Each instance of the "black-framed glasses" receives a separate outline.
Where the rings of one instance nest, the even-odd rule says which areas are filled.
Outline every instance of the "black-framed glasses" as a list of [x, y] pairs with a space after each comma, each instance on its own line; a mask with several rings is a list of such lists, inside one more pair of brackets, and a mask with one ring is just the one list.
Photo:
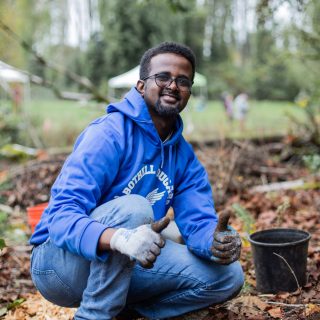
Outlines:
[[158, 74], [151, 75], [145, 78], [140, 79], [144, 81], [150, 78], [154, 78], [156, 83], [160, 88], [164, 88], [169, 87], [172, 83], [174, 80], [178, 89], [183, 92], [191, 92], [192, 84], [193, 86], [193, 81], [192, 81], [186, 77], [183, 76], [173, 77], [166, 73], [156, 73]]

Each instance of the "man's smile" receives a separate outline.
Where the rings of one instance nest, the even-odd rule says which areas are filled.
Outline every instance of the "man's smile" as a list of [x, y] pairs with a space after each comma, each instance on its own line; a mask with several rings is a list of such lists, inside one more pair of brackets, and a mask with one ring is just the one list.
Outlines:
[[161, 98], [166, 102], [169, 103], [174, 103], [178, 101], [180, 101], [181, 97], [177, 94], [166, 92], [165, 92], [161, 94], [160, 97]]

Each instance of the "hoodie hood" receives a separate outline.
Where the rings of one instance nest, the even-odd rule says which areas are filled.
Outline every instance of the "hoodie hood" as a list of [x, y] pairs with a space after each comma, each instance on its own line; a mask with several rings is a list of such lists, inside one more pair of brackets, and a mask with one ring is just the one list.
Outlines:
[[176, 124], [175, 129], [170, 139], [163, 143], [155, 127], [144, 99], [134, 86], [126, 95], [123, 101], [109, 105], [107, 108], [107, 113], [120, 112], [125, 115], [136, 123], [144, 132], [149, 139], [151, 139], [152, 143], [160, 147], [176, 144], [182, 135], [183, 127], [183, 123], [180, 115], [177, 116]]

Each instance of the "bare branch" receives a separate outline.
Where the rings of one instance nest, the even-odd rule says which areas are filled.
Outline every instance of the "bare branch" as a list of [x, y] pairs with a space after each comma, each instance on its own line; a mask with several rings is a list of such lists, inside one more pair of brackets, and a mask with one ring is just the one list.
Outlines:
[[[55, 71], [56, 72], [64, 75], [72, 81], [75, 82], [82, 87], [88, 90], [92, 95], [93, 99], [98, 100], [96, 101], [101, 102], [110, 103], [107, 97], [101, 94], [98, 90], [88, 78], [79, 75], [71, 71], [64, 68], [57, 64], [50, 62], [46, 59], [40, 55], [33, 49], [31, 45], [22, 39], [8, 26], [0, 20], [0, 28], [11, 38], [27, 51], [32, 54], [39, 63], [45, 67]], [[59, 90], [51, 83], [49, 83], [45, 80], [43, 80], [42, 84], [47, 87], [51, 88], [58, 97], [62, 98], [63, 96]]]

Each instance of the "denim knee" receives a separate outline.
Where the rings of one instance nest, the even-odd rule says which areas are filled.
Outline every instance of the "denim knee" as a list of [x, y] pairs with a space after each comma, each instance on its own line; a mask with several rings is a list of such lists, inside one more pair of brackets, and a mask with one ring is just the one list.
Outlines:
[[229, 286], [230, 289], [228, 291], [229, 294], [227, 298], [228, 299], [232, 298], [237, 295], [240, 291], [244, 283], [244, 274], [240, 263], [238, 261], [229, 265], [228, 275], [227, 282]]
[[151, 223], [154, 219], [154, 215], [152, 207], [148, 200], [144, 197], [140, 195], [134, 194], [130, 195], [128, 195], [121, 198], [124, 198], [125, 206], [126, 211], [130, 213], [133, 217], [137, 224], [136, 226], [143, 225], [141, 224]]
[[152, 207], [147, 199], [139, 195], [133, 194], [120, 197], [103, 204], [94, 210], [91, 215], [92, 218], [111, 227], [121, 227], [134, 228], [144, 224], [148, 224], [153, 222], [154, 218], [153, 211]]
[[[235, 262], [227, 266], [221, 266], [222, 271], [221, 277], [219, 281], [212, 284], [208, 284], [204, 289], [206, 295], [210, 295], [210, 290], [212, 293], [213, 303], [220, 303], [226, 301], [235, 297], [240, 291], [244, 283], [244, 276], [242, 268], [239, 262]], [[218, 291], [218, 296], [216, 295]]]
[[239, 262], [236, 262], [232, 264], [227, 266], [217, 265], [212, 265], [212, 272], [206, 273], [206, 274], [192, 291], [191, 296], [193, 296], [197, 304], [198, 308], [206, 307], [213, 304], [222, 303], [226, 301], [235, 297], [240, 291], [243, 285], [244, 281], [243, 271]]

